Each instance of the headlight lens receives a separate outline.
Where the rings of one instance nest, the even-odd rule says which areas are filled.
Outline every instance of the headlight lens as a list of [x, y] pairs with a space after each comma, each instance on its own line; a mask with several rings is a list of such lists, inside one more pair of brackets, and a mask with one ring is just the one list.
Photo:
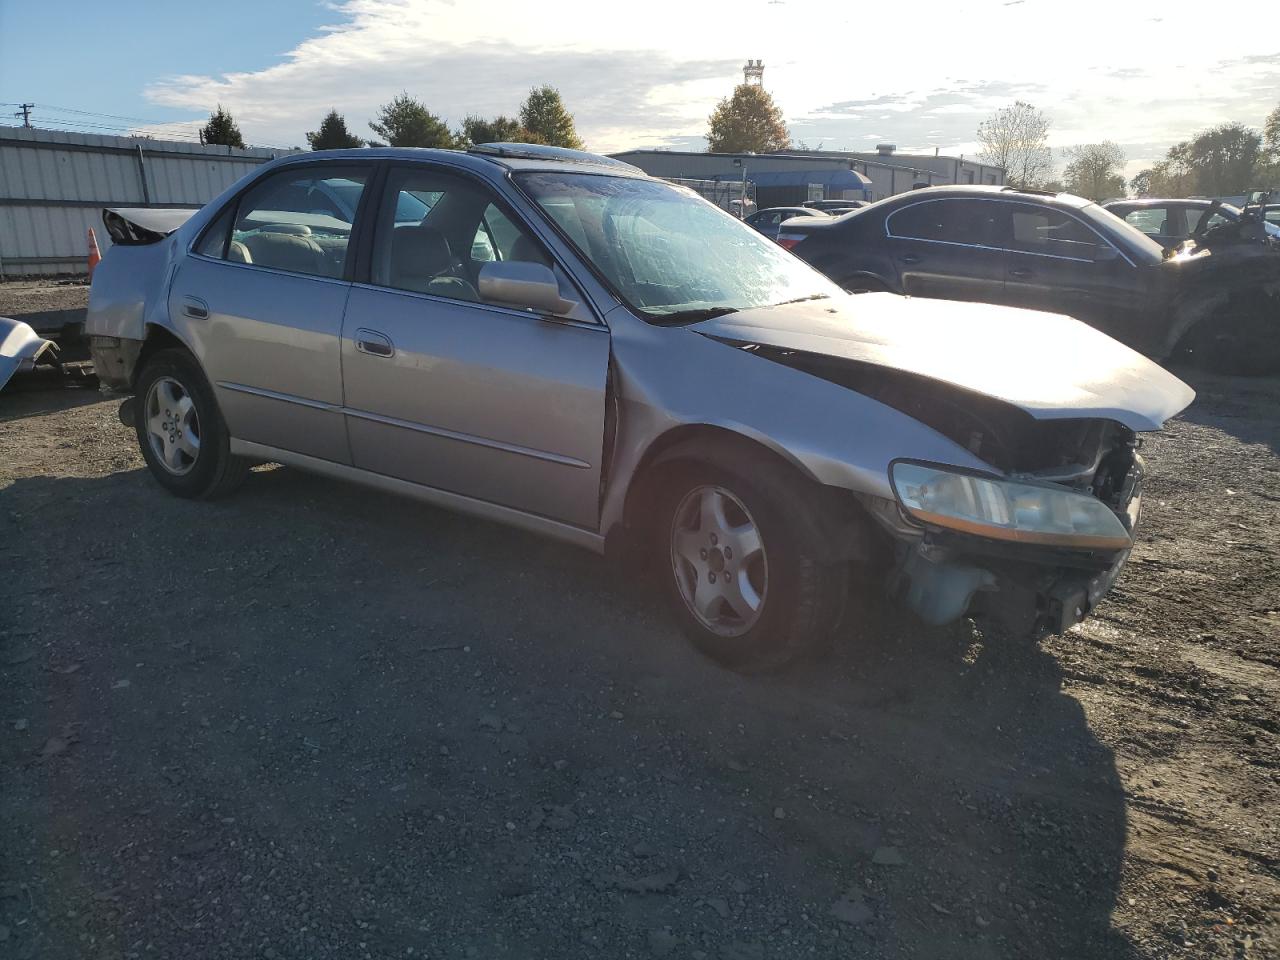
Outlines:
[[908, 515], [920, 522], [997, 540], [1090, 549], [1123, 549], [1130, 546], [1133, 538], [1115, 514], [1102, 502], [1085, 494], [1048, 487], [978, 476], [927, 464], [896, 462], [891, 469], [891, 479], [897, 498]]

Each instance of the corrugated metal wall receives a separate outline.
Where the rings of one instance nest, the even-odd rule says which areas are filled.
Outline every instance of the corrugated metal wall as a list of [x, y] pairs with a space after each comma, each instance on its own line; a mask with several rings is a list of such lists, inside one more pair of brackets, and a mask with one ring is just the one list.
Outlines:
[[88, 228], [93, 227], [103, 253], [111, 241], [102, 227], [101, 208], [107, 206], [199, 207], [259, 165], [282, 153], [257, 147], [244, 150], [188, 143], [0, 126], [0, 276], [85, 272]]

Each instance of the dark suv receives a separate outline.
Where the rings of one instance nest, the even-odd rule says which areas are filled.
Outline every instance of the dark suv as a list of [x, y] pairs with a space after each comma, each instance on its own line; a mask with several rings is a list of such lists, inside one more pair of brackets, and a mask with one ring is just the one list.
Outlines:
[[1008, 187], [932, 187], [892, 197], [835, 220], [790, 221], [782, 225], [777, 241], [851, 291], [882, 290], [924, 297], [989, 302], [1070, 315], [1093, 325], [1155, 359], [1163, 359], [1192, 341], [1203, 344], [1203, 331], [1190, 332], [1208, 318], [1216, 331], [1232, 327], [1231, 341], [1219, 348], [1238, 353], [1241, 338], [1258, 339], [1274, 354], [1276, 337], [1273, 308], [1260, 308], [1257, 301], [1280, 292], [1280, 257], [1251, 266], [1246, 277], [1238, 267], [1215, 268], [1211, 257], [1189, 253], [1167, 259], [1160, 245], [1092, 202], [1069, 195], [1016, 190]]

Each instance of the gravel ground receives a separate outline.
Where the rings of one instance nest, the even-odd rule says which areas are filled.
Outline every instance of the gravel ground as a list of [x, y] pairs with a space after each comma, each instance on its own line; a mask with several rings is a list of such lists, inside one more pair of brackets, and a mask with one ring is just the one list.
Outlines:
[[940, 631], [885, 617], [849, 634], [828, 660], [778, 678], [743, 678], [717, 669], [687, 648], [643, 586], [625, 582], [593, 556], [489, 524], [280, 468], [260, 468], [229, 502], [192, 504], [164, 494], [146, 473], [113, 402], [81, 389], [0, 396], [0, 958], [366, 958], [1130, 958], [1275, 956], [1280, 949], [1280, 764], [1280, 556], [1280, 381], [1200, 380], [1197, 405], [1144, 448], [1151, 469], [1144, 532], [1126, 574], [1093, 620], [1041, 645], [989, 642], [964, 625]]
[[59, 335], [68, 326], [74, 328], [84, 322], [89, 290], [88, 284], [83, 278], [54, 281], [46, 280], [0, 281], [0, 316], [21, 320], [46, 336]]

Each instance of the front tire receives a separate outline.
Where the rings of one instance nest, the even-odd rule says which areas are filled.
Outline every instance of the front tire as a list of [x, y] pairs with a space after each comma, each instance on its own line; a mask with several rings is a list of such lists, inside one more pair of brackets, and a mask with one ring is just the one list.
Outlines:
[[134, 408], [134, 424], [142, 454], [155, 479], [170, 492], [185, 498], [210, 499], [229, 494], [242, 482], [248, 471], [249, 462], [230, 454], [230, 436], [209, 383], [192, 356], [183, 350], [169, 349], [155, 353], [147, 362], [138, 378]]
[[746, 673], [775, 672], [825, 647], [843, 611], [848, 583], [847, 563], [823, 559], [820, 544], [821, 519], [801, 481], [783, 466], [763, 460], [749, 471], [751, 479], [722, 468], [700, 463], [673, 463], [660, 476], [654, 559], [670, 605], [684, 633], [701, 652], [729, 668]]

